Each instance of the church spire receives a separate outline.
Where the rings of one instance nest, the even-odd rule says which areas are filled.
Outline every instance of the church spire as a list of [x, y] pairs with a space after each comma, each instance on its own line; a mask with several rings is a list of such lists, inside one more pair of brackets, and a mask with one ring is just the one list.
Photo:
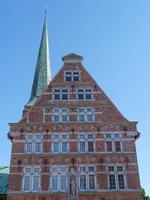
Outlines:
[[44, 89], [49, 83], [51, 79], [50, 61], [49, 51], [48, 36], [47, 19], [47, 14], [45, 9], [45, 16], [43, 28], [41, 40], [40, 46], [39, 50], [38, 55], [36, 66], [33, 83], [32, 87], [31, 96], [29, 101], [27, 104], [27, 106], [32, 106], [36, 100], [37, 98], [37, 97], [41, 96]]

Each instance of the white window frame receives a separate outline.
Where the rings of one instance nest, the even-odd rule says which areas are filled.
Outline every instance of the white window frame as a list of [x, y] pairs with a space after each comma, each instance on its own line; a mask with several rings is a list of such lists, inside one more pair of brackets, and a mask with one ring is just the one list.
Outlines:
[[[41, 167], [36, 165], [32, 166], [25, 166], [23, 169], [23, 185], [22, 183], [23, 187], [22, 188], [23, 192], [27, 193], [32, 192], [37, 193], [35, 192], [40, 192], [41, 190]], [[39, 188], [38, 190], [34, 190], [34, 188], [33, 181], [35, 176], [38, 176], [39, 178]], [[25, 190], [25, 177], [28, 176], [30, 177], [30, 188], [29, 190]], [[39, 168], [39, 172], [34, 172], [35, 167], [36, 168]], [[31, 172], [26, 172], [27, 167], [28, 168], [30, 168]]]
[[[81, 192], [88, 191], [96, 191], [97, 190], [96, 177], [96, 169], [95, 165], [80, 165], [78, 166], [79, 180], [78, 184], [79, 186], [79, 191], [83, 191]], [[82, 190], [80, 187], [80, 175], [85, 175], [86, 179], [86, 189]], [[89, 190], [89, 175], [94, 175], [95, 189], [91, 190], [90, 188]], [[80, 167], [85, 167], [85, 172], [80, 171]], [[89, 171], [89, 167], [93, 167], [94, 169], [94, 171], [92, 172]]]
[[[69, 109], [68, 108], [54, 108], [52, 114], [52, 121], [56, 123], [61, 123], [59, 122], [64, 123], [70, 122], [69, 121]], [[55, 116], [58, 115], [59, 117], [59, 121], [55, 121]], [[63, 121], [63, 116], [67, 116], [67, 121]], [[65, 110], [67, 110], [67, 112], [63, 112], [63, 110], [67, 109]], [[58, 113], [54, 110], [57, 110], [58, 109]]]
[[[64, 154], [68, 153], [70, 149], [69, 134], [67, 133], [60, 133], [62, 134], [58, 133], [53, 133], [52, 137], [51, 148], [51, 152], [55, 154], [59, 154], [60, 153]], [[63, 143], [67, 143], [67, 151], [66, 152], [62, 151], [62, 145]], [[58, 152], [54, 151], [54, 143], [57, 142], [58, 144]], [[63, 139], [63, 135], [65, 135], [68, 137], [65, 139]], [[56, 136], [58, 136], [58, 139], [53, 138]]]
[[[42, 133], [38, 133], [32, 134], [34, 133], [28, 133], [26, 136], [25, 151], [27, 154], [39, 154], [43, 152], [43, 137]], [[32, 151], [30, 152], [29, 153], [27, 148], [29, 147], [27, 147], [28, 143], [31, 143], [32, 147]], [[38, 153], [36, 150], [36, 144], [39, 143], [40, 143], [40, 150]], [[30, 139], [27, 137], [32, 136], [32, 139]], [[39, 136], [42, 138], [37, 139], [37, 136]]]
[[[81, 79], [81, 71], [79, 70], [65, 70], [64, 73], [64, 81], [67, 82], [79, 82]], [[77, 76], [73, 73], [78, 72], [79, 74], [79, 80], [78, 81], [74, 81], [74, 77]], [[71, 81], [67, 81], [66, 78], [67, 76], [70, 77], [71, 77]], [[71, 74], [72, 75], [66, 75], [67, 72], [70, 72]]]
[[[108, 186], [109, 190], [114, 191], [118, 190], [122, 190], [122, 191], [126, 190], [127, 186], [126, 177], [125, 173], [125, 169], [123, 165], [122, 164], [118, 164], [114, 165], [115, 164], [110, 164], [107, 166], [108, 180]], [[111, 189], [110, 186], [109, 175], [111, 175], [111, 174], [115, 175], [115, 181], [116, 189]], [[120, 189], [119, 187], [119, 183], [118, 176], [119, 174], [123, 175], [124, 179], [124, 189]], [[108, 169], [110, 166], [114, 167], [114, 171], [109, 171], [109, 169]], [[124, 169], [121, 171], [119, 171], [118, 172], [117, 167], [121, 167]]]
[[[93, 92], [92, 88], [77, 88], [76, 93], [76, 99], [80, 101], [89, 100], [89, 101], [93, 99]], [[79, 94], [83, 94], [83, 99], [79, 99], [78, 96]], [[91, 99], [87, 99], [86, 96], [88, 94], [92, 95], [91, 96]], [[91, 90], [91, 92], [87, 92], [86, 90]], [[83, 90], [83, 92], [79, 92], [79, 90]]]
[[[68, 101], [69, 99], [69, 89], [67, 88], [54, 88], [53, 91], [53, 100], [58, 101]], [[60, 95], [60, 99], [55, 99], [55, 94], [59, 94]], [[67, 99], [63, 99], [62, 96], [63, 94], [67, 94]], [[55, 90], [59, 90], [59, 92], [55, 92]], [[67, 92], [63, 92], [63, 90], [67, 90]]]
[[[122, 136], [122, 134], [121, 133], [115, 133], [117, 132], [114, 133], [110, 132], [112, 133], [107, 132], [107, 133], [106, 132], [104, 138], [105, 136], [105, 152], [113, 153], [116, 152], [114, 153], [119, 153], [123, 152]], [[112, 144], [112, 151], [107, 151], [107, 142], [111, 142]], [[118, 141], [120, 142], [120, 151], [116, 151], [116, 147], [115, 142]], [[119, 135], [119, 138], [115, 138], [115, 136], [116, 134]], [[108, 138], [107, 138], [107, 135], [110, 135], [112, 137]]]
[[[82, 132], [78, 133], [78, 137], [77, 135], [78, 141], [78, 146], [77, 144], [78, 148], [78, 153], [94, 153], [96, 150], [96, 145], [95, 134], [90, 132], [89, 133], [85, 133]], [[80, 151], [80, 142], [85, 142], [85, 152]], [[93, 151], [89, 151], [88, 148], [88, 142], [93, 142]], [[89, 139], [91, 138], [88, 138], [89, 135], [93, 135], [93, 138]], [[80, 136], [82, 135], [86, 137], [82, 139]]]
[[[86, 122], [90, 122], [89, 123], [94, 121], [95, 120], [94, 113], [94, 108], [90, 107], [80, 107], [79, 109], [78, 107], [77, 114], [77, 118], [78, 122], [82, 123]], [[80, 118], [81, 115], [85, 116], [84, 117], [84, 121], [81, 121]], [[92, 115], [92, 120], [88, 120], [88, 115]], [[88, 111], [88, 109], [91, 109], [91, 112]], [[80, 110], [83, 110], [83, 112], [80, 112]]]
[[[51, 172], [50, 177], [50, 191], [53, 192], [67, 192], [68, 190], [68, 167], [65, 165], [52, 165], [50, 168], [50, 174]], [[61, 187], [61, 176], [64, 175], [66, 176], [66, 190], [62, 190]], [[57, 190], [53, 190], [52, 187], [52, 177], [56, 175], [57, 177]], [[66, 171], [64, 172], [61, 171], [61, 168], [64, 168], [62, 167], [66, 168]], [[53, 172], [53, 168], [57, 168], [57, 172]]]

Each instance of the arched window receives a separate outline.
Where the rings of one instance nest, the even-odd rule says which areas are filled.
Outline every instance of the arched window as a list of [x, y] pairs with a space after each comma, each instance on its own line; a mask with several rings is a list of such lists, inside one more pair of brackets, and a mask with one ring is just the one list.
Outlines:
[[26, 166], [23, 171], [23, 191], [26, 192], [36, 192], [40, 191], [41, 185], [40, 187], [41, 183], [41, 167], [39, 166]]

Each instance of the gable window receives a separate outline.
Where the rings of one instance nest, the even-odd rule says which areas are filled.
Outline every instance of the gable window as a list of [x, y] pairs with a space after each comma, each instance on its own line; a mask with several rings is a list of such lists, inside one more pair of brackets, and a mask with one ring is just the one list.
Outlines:
[[43, 138], [42, 134], [29, 134], [27, 135], [26, 136], [26, 153], [41, 153], [42, 151]]
[[108, 133], [104, 135], [106, 136], [105, 137], [106, 151], [109, 152], [120, 152], [122, 151], [121, 138], [121, 134], [117, 133]]
[[55, 153], [67, 153], [69, 150], [69, 135], [65, 133], [61, 134], [53, 134], [52, 139], [52, 152]]
[[89, 122], [94, 121], [94, 119], [93, 108], [79, 108], [78, 111], [78, 121], [83, 122]]
[[88, 100], [92, 99], [92, 89], [78, 89], [77, 92], [77, 99], [80, 100]]
[[74, 71], [65, 71], [65, 81], [71, 82], [75, 81], [79, 81], [80, 79], [80, 71], [76, 71], [78, 70]]
[[54, 108], [53, 111], [52, 120], [55, 122], [68, 122], [69, 120], [69, 112], [67, 108]]
[[96, 181], [95, 170], [95, 166], [91, 166], [81, 165], [79, 167], [79, 190], [82, 191], [92, 191], [96, 189]]
[[39, 192], [41, 187], [41, 168], [38, 166], [26, 166], [23, 171], [23, 191], [26, 192]]
[[68, 100], [68, 89], [54, 89], [54, 100]]
[[121, 165], [113, 166], [115, 165], [112, 165], [108, 166], [108, 174], [109, 188], [110, 190], [114, 190], [118, 189], [121, 190], [125, 189], [125, 175], [123, 166]]
[[58, 191], [62, 192], [66, 192], [67, 190], [67, 174], [68, 170], [66, 166], [61, 165], [59, 166], [52, 166], [51, 169], [51, 173], [50, 184], [51, 188], [50, 188], [52, 192], [58, 192]]
[[95, 151], [95, 135], [91, 133], [85, 134], [86, 133], [82, 133], [78, 134], [78, 150], [80, 153], [93, 152]]

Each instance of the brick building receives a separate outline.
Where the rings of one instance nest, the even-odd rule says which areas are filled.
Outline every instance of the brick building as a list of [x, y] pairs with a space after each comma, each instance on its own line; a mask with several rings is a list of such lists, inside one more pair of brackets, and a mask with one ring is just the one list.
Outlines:
[[139, 135], [137, 128], [137, 122], [129, 121], [125, 118], [97, 84], [83, 66], [83, 57], [72, 53], [62, 58], [63, 66], [51, 81], [51, 77], [48, 40], [47, 22], [45, 18], [39, 52], [37, 62], [30, 99], [24, 108], [22, 119], [16, 123], [10, 123], [10, 130], [8, 136], [12, 143], [12, 148], [10, 172], [8, 196], [7, 200], [63, 200], [72, 199], [87, 200], [91, 199], [96, 200], [140, 200], [140, 187], [138, 167], [136, 153], [135, 142]]

